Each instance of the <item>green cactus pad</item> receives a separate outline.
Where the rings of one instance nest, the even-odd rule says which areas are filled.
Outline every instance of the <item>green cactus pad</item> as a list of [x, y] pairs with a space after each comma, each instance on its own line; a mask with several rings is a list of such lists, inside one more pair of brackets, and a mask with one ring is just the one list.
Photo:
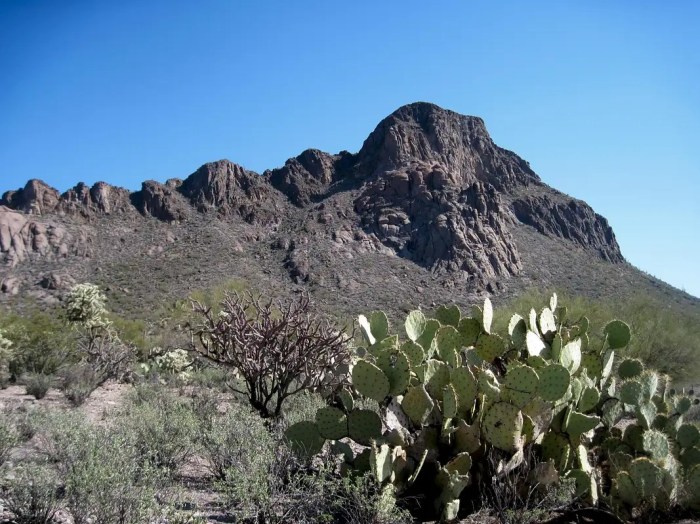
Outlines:
[[689, 505], [694, 509], [700, 509], [700, 465], [696, 464], [689, 471], [686, 478], [686, 492], [688, 493]]
[[354, 453], [351, 446], [345, 442], [339, 441], [335, 441], [331, 446], [331, 453], [334, 455], [341, 455], [346, 463], [352, 463], [354, 459]]
[[581, 469], [571, 469], [564, 474], [564, 478], [569, 479], [574, 479], [575, 485], [574, 496], [581, 497], [593, 491], [595, 484], [595, 480], [591, 474]]
[[337, 408], [328, 406], [319, 409], [316, 414], [316, 424], [319, 433], [323, 438], [331, 440], [338, 440], [348, 436], [347, 418], [344, 412]]
[[386, 315], [383, 311], [373, 311], [369, 316], [369, 323], [371, 327], [371, 331], [376, 340], [382, 340], [389, 336], [389, 324], [388, 319]]
[[338, 398], [346, 412], [348, 412], [352, 410], [354, 406], [354, 399], [351, 393], [343, 389], [338, 392]]
[[562, 337], [560, 333], [556, 333], [551, 342], [550, 358], [558, 363], [561, 356], [561, 351], [564, 344]]
[[631, 337], [630, 328], [626, 323], [619, 320], [613, 320], [606, 325], [603, 331], [606, 334], [608, 346], [612, 349], [620, 349], [626, 347], [629, 343]]
[[492, 371], [487, 369], [481, 369], [479, 372], [477, 384], [478, 384], [478, 392], [488, 397], [492, 400], [498, 399], [500, 396], [500, 385], [496, 377]]
[[615, 354], [614, 350], [609, 350], [604, 353], [602, 360], [603, 370], [601, 374], [601, 384], [606, 382], [610, 376], [613, 366], [614, 362]]
[[642, 439], [642, 446], [645, 453], [653, 459], [658, 460], [664, 460], [671, 452], [668, 436], [663, 432], [656, 430], [647, 430], [643, 432]]
[[430, 355], [428, 353], [430, 350], [433, 339], [437, 331], [440, 327], [439, 321], [432, 319], [427, 319], [425, 325], [425, 326], [421, 334], [416, 341], [424, 350], [429, 359]]
[[380, 355], [377, 361], [377, 366], [388, 379], [390, 385], [388, 395], [395, 396], [403, 394], [409, 386], [410, 378], [410, 366], [408, 358], [404, 353], [398, 351], [396, 352], [386, 352]]
[[497, 402], [490, 405], [486, 410], [482, 424], [484, 435], [487, 441], [492, 445], [497, 448], [507, 452], [513, 452], [522, 447], [522, 439], [523, 419], [522, 412], [515, 406], [506, 402]]
[[539, 380], [537, 372], [529, 366], [520, 366], [507, 371], [505, 379], [503, 393], [504, 400], [510, 400], [516, 407], [521, 408], [525, 406], [534, 396], [538, 390]]
[[700, 431], [695, 424], [687, 423], [681, 425], [676, 432], [676, 439], [679, 445], [683, 448], [687, 448], [700, 443]]
[[390, 478], [393, 472], [392, 450], [388, 445], [384, 444], [380, 446], [373, 445], [370, 452], [370, 470], [378, 483], [382, 483]]
[[623, 442], [631, 447], [635, 451], [639, 452], [643, 452], [643, 434], [644, 430], [641, 425], [635, 424], [631, 424], [625, 427], [623, 437]]
[[480, 428], [477, 422], [471, 425], [467, 424], [465, 420], [459, 418], [454, 436], [455, 449], [460, 452], [476, 453], [482, 445]]
[[458, 355], [457, 351], [461, 348], [461, 340], [462, 338], [456, 328], [450, 325], [441, 327], [436, 334], [435, 339], [437, 346], [437, 352], [440, 358], [451, 366], [455, 368], [458, 364]]
[[553, 415], [552, 407], [551, 403], [543, 400], [539, 397], [534, 397], [529, 403], [522, 408], [523, 415], [529, 417], [533, 425], [533, 439], [537, 438], [548, 429], [552, 421]]
[[610, 399], [603, 404], [602, 413], [602, 421], [605, 426], [609, 428], [614, 427], [624, 414], [624, 408], [622, 403], [616, 399]]
[[644, 401], [635, 407], [635, 414], [639, 423], [646, 429], [650, 429], [653, 424], [657, 414], [657, 408], [653, 402]]
[[381, 402], [389, 394], [390, 384], [388, 377], [376, 366], [365, 360], [359, 360], [352, 369], [352, 381], [353, 385], [362, 396]]
[[567, 391], [571, 382], [571, 377], [569, 371], [563, 366], [559, 364], [552, 364], [539, 371], [539, 381], [537, 393], [543, 400], [555, 402], [563, 398]]
[[547, 347], [537, 334], [532, 331], [528, 330], [526, 334], [526, 348], [530, 356], [545, 356]]
[[366, 316], [362, 315], [358, 315], [358, 323], [361, 329], [363, 336], [369, 345], [372, 345], [376, 343], [376, 339], [372, 333], [370, 323]]
[[291, 447], [297, 455], [308, 458], [320, 452], [326, 440], [319, 434], [318, 428], [314, 422], [310, 421], [301, 421], [290, 426], [285, 432], [285, 436]]
[[448, 384], [450, 379], [449, 368], [444, 362], [434, 359], [429, 359], [422, 367], [422, 374], [426, 390], [435, 399], [440, 399], [444, 386]]
[[637, 379], [642, 387], [642, 397], [644, 401], [649, 401], [653, 398], [657, 391], [659, 383], [659, 378], [658, 374], [650, 370], [645, 370]]
[[457, 395], [457, 408], [459, 415], [463, 417], [472, 410], [478, 389], [478, 385], [474, 376], [467, 366], [450, 369], [450, 381]]
[[683, 414], [687, 413], [692, 406], [692, 401], [687, 397], [676, 397], [674, 404], [675, 409], [678, 413]]
[[369, 346], [368, 351], [373, 356], [377, 357], [383, 353], [389, 351], [394, 351], [398, 349], [399, 345], [399, 340], [398, 335], [393, 335], [377, 341], [374, 345]]
[[625, 471], [620, 471], [615, 479], [615, 490], [620, 500], [630, 506], [635, 507], [639, 505], [641, 501], [638, 491], [629, 473]]
[[452, 326], [456, 328], [459, 324], [461, 316], [460, 308], [456, 305], [448, 306], [442, 306], [438, 307], [435, 313], [435, 318], [444, 326]]
[[[657, 505], [663, 505], [663, 500], [670, 497], [673, 486], [669, 486], [668, 480], [668, 473], [655, 463], [645, 457], [640, 457], [631, 462], [629, 472], [630, 476], [642, 499], [650, 501], [654, 501]], [[671, 478], [671, 484], [673, 483]]]
[[451, 384], [449, 384], [444, 387], [443, 392], [443, 407], [442, 412], [444, 418], [453, 418], [457, 416], [458, 410], [458, 399], [455, 390]]
[[549, 300], [549, 307], [552, 311], [556, 311], [558, 306], [558, 297], [557, 293], [553, 293]]
[[591, 410], [596, 407], [600, 399], [600, 392], [597, 388], [588, 386], [584, 388], [579, 400], [577, 408], [582, 412], [586, 412]]
[[576, 373], [580, 366], [582, 357], [581, 350], [581, 342], [579, 338], [566, 343], [562, 348], [559, 360], [562, 365], [567, 368], [572, 375]]
[[603, 367], [602, 362], [600, 356], [594, 353], [585, 353], [582, 355], [581, 366], [587, 370], [588, 374], [591, 378], [599, 379], [602, 375]]
[[481, 334], [476, 342], [475, 347], [478, 356], [487, 362], [491, 362], [502, 355], [506, 349], [505, 343], [499, 335], [493, 334]]
[[417, 341], [422, 334], [426, 326], [427, 321], [423, 313], [419, 310], [414, 310], [409, 313], [405, 321], [405, 330], [408, 337], [413, 342]]
[[401, 351], [406, 355], [410, 363], [411, 367], [417, 367], [421, 365], [424, 361], [426, 357], [425, 353], [423, 349], [420, 345], [415, 342], [409, 340], [404, 343], [401, 347]]
[[539, 327], [540, 333], [544, 336], [553, 335], [557, 330], [556, 324], [553, 312], [550, 308], [546, 307], [541, 310], [539, 317]]
[[626, 404], [634, 405], [638, 405], [643, 402], [642, 386], [636, 379], [631, 379], [624, 382], [619, 385], [619, 399]]
[[[686, 470], [690, 470], [695, 466], [700, 464], [700, 448], [696, 446], [692, 446], [688, 448], [682, 449], [679, 455], [679, 459], [681, 463]], [[700, 491], [697, 492], [700, 494]]]
[[478, 319], [467, 317], [460, 320], [458, 328], [461, 338], [461, 345], [467, 347], [474, 346], [478, 337], [481, 332], [481, 325]]
[[401, 405], [402, 409], [413, 423], [417, 426], [423, 426], [434, 407], [434, 402], [423, 385], [416, 387], [410, 387], [402, 400]]
[[531, 308], [528, 318], [529, 329], [539, 336], [540, 335], [538, 327], [537, 318], [537, 313], [535, 309]]
[[636, 377], [640, 375], [644, 370], [644, 365], [639, 359], [628, 358], [621, 361], [618, 367], [618, 376], [622, 379], [627, 379]]
[[578, 436], [595, 428], [600, 421], [600, 418], [594, 415], [586, 415], [577, 411], [571, 410], [570, 414], [569, 414], [565, 430], [570, 436]]
[[382, 431], [382, 423], [378, 414], [373, 411], [364, 409], [355, 409], [347, 415], [349, 435], [354, 441], [364, 445], [369, 445], [373, 439], [380, 438]]
[[552, 460], [556, 469], [560, 472], [566, 471], [571, 453], [571, 447], [568, 440], [564, 435], [551, 431], [544, 436], [541, 444], [541, 448], [543, 461], [547, 461]]
[[525, 343], [525, 339], [527, 331], [527, 325], [524, 319], [518, 314], [514, 314], [511, 318], [509, 322], [508, 329], [508, 333], [514, 346], [517, 347], [522, 347]]

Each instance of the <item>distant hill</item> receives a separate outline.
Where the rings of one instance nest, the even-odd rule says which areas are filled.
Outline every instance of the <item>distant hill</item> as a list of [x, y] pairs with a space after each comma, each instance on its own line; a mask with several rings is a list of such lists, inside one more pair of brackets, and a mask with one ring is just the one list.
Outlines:
[[135, 193], [101, 182], [89, 187], [81, 183], [63, 194], [39, 180], [31, 180], [21, 189], [4, 192], [0, 204], [0, 301], [8, 303], [29, 298], [51, 304], [75, 281], [93, 281], [106, 288], [114, 308], [131, 315], [147, 315], [157, 303], [186, 296], [188, 292], [237, 279], [264, 293], [280, 297], [308, 289], [319, 306], [337, 314], [354, 314], [380, 307], [394, 312], [432, 303], [470, 304], [479, 296], [510, 297], [532, 286], [598, 297], [622, 297], [641, 292], [649, 294], [666, 304], [700, 311], [700, 300], [647, 275], [625, 262], [609, 223], [585, 203], [545, 185], [524, 159], [494, 144], [479, 117], [461, 115], [425, 102], [401, 107], [378, 124], [357, 153], [330, 154], [311, 149], [287, 161], [284, 166], [257, 174], [227, 160], [207, 163], [184, 180], [146, 181]]

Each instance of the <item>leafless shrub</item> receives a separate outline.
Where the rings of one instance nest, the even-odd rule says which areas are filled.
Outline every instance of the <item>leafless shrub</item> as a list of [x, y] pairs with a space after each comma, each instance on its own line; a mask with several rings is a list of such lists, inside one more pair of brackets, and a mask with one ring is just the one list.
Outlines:
[[221, 304], [222, 310], [217, 314], [210, 308], [197, 301], [193, 301], [193, 309], [203, 320], [199, 325], [191, 326], [192, 348], [203, 357], [230, 370], [245, 383], [245, 390], [232, 389], [247, 396], [252, 407], [264, 417], [279, 417], [285, 399], [298, 392], [336, 384], [343, 380], [342, 369], [349, 364], [350, 356], [347, 343], [351, 339], [344, 331], [334, 329], [328, 320], [311, 313], [309, 296], [303, 295], [296, 300], [284, 303], [271, 300], [265, 301], [249, 292], [242, 295], [234, 292], [225, 296]]

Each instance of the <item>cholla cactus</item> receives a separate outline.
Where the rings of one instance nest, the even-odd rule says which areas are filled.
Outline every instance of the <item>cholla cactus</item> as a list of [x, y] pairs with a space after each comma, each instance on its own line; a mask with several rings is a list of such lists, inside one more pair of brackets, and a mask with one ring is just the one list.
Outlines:
[[107, 319], [106, 298], [97, 285], [89, 283], [84, 283], [73, 286], [66, 297], [65, 306], [67, 319], [89, 329], [108, 326], [110, 323]]
[[193, 361], [186, 350], [178, 348], [164, 352], [159, 348], [154, 348], [152, 354], [156, 355], [153, 359], [159, 371], [163, 373], [175, 375], [184, 382], [188, 382], [191, 378], [191, 374], [190, 370], [192, 366]]

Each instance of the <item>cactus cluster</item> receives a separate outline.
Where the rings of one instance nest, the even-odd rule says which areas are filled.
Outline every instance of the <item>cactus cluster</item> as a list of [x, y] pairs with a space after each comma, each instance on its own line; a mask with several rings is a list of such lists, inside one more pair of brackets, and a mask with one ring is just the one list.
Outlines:
[[[512, 315], [505, 335], [493, 332], [493, 309], [489, 298], [464, 317], [457, 306], [439, 307], [431, 319], [418, 310], [409, 313], [404, 323], [405, 339], [393, 334], [386, 315], [379, 311], [358, 320], [366, 344], [352, 365], [351, 382], [329, 395], [329, 406], [318, 411], [315, 421], [300, 422], [288, 428], [287, 437], [302, 453], [317, 453], [325, 440], [332, 441], [332, 450], [343, 456], [345, 471], [370, 471], [388, 493], [400, 495], [420, 486], [424, 493], [431, 490], [442, 521], [456, 519], [466, 487], [488, 481], [484, 458], [490, 453], [499, 456], [498, 475], [522, 466], [526, 446], [534, 449], [552, 477], [574, 479], [578, 497], [595, 505], [603, 498], [622, 512], [646, 503], [668, 507], [682, 490], [691, 506], [700, 505], [700, 481], [700, 430], [681, 421], [693, 401], [667, 387], [669, 379], [645, 368], [639, 360], [615, 358], [630, 343], [630, 328], [622, 321], [612, 320], [597, 337], [592, 335], [587, 317], [570, 320], [554, 294], [546, 307], [525, 316]], [[377, 411], [356, 408], [359, 398], [377, 401]], [[683, 481], [688, 489], [678, 490]]]

